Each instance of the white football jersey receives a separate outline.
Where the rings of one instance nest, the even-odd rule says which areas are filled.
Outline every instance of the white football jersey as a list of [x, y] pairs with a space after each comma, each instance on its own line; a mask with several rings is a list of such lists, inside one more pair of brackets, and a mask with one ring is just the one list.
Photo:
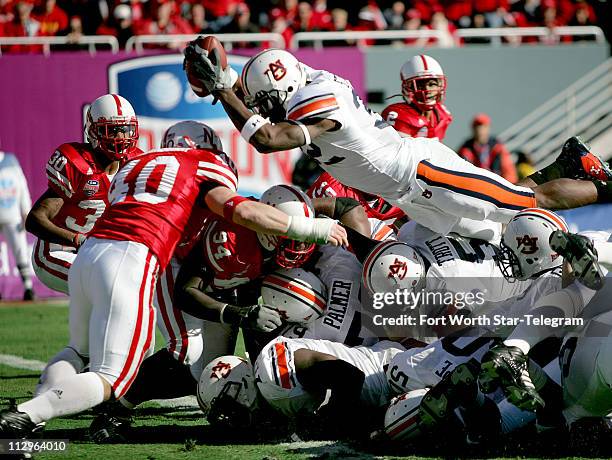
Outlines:
[[366, 340], [375, 338], [375, 334], [363, 326], [363, 314], [361, 306], [360, 295], [362, 265], [352, 253], [343, 248], [326, 245], [319, 248], [321, 255], [315, 266], [317, 276], [325, 284], [328, 293], [326, 311], [325, 315], [312, 323], [303, 325], [290, 325], [278, 335], [292, 338], [323, 339], [341, 343], [351, 346], [362, 345]]
[[[370, 193], [401, 196], [406, 195], [411, 186], [410, 180], [415, 174], [406, 174], [407, 170], [414, 171], [416, 167], [406, 140], [377, 113], [369, 110], [355, 92], [350, 82], [328, 72], [316, 70], [309, 74], [310, 83], [298, 90], [288, 103], [287, 116], [289, 120], [300, 121], [310, 118], [323, 118], [337, 121], [340, 125], [339, 129], [326, 132], [318, 136], [310, 145], [301, 147], [303, 151], [318, 161], [325, 170], [344, 184]], [[371, 170], [371, 174], [364, 173]]]
[[[495, 246], [485, 241], [452, 234], [445, 236], [436, 233], [425, 227], [415, 223], [408, 223], [401, 228], [398, 236], [399, 240], [415, 248], [430, 264], [426, 276], [426, 289], [430, 291], [442, 290], [457, 293], [471, 292], [476, 293], [482, 293], [482, 298], [486, 303], [506, 301], [519, 296], [528, 289], [533, 280], [509, 282], [504, 276], [497, 262], [499, 251]], [[483, 304], [473, 303], [469, 308], [474, 314], [478, 314]]]
[[312, 350], [331, 355], [349, 363], [360, 369], [365, 375], [360, 401], [366, 406], [379, 407], [389, 403], [391, 394], [385, 374], [385, 369], [395, 355], [405, 350], [402, 346], [394, 342], [386, 341], [379, 342], [371, 347], [349, 347], [345, 345], [325, 340], [301, 339], [290, 339], [283, 337], [278, 337], [265, 346], [256, 361], [254, 366], [257, 385], [261, 394], [271, 406], [288, 416], [296, 416], [302, 413], [312, 413], [322, 402], [320, 396], [309, 393], [303, 388], [297, 377], [293, 354], [300, 349]]

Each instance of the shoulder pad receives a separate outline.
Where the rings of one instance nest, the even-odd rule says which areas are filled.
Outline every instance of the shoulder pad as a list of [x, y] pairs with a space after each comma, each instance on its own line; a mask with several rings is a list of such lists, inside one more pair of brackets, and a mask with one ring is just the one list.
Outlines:
[[306, 118], [317, 116], [322, 116], [331, 112], [338, 110], [340, 106], [332, 85], [326, 79], [319, 82], [313, 82], [298, 90], [291, 100], [287, 112], [287, 118], [291, 120], [302, 120]]
[[94, 155], [89, 144], [81, 143], [64, 143], [57, 148], [55, 152], [58, 152], [66, 158], [66, 160], [80, 172], [87, 175], [91, 174], [94, 172], [96, 164], [95, 165]]

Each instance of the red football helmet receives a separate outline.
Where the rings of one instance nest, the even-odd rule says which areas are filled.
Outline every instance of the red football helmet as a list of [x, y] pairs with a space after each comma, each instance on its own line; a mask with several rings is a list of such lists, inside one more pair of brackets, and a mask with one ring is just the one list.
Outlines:
[[[313, 243], [309, 243], [258, 233], [258, 237], [261, 245], [267, 250], [276, 252], [275, 261], [280, 267], [287, 268], [294, 268], [302, 266], [310, 257], [317, 246]], [[295, 216], [314, 217], [314, 210], [310, 198], [300, 190], [294, 187], [287, 185], [275, 185], [264, 192], [261, 197], [260, 202], [273, 206], [290, 216]]]
[[98, 98], [92, 103], [87, 112], [85, 129], [88, 142], [96, 149], [101, 151], [112, 161], [124, 159], [132, 148], [136, 147], [138, 140], [138, 122], [133, 108], [129, 102], [121, 96], [114, 94], [107, 94]]
[[402, 94], [406, 102], [417, 106], [420, 110], [425, 111], [432, 110], [434, 106], [444, 100], [447, 84], [447, 80], [439, 63], [431, 57], [424, 55], [419, 55], [413, 57], [403, 65], [400, 71], [400, 75], [402, 82]]

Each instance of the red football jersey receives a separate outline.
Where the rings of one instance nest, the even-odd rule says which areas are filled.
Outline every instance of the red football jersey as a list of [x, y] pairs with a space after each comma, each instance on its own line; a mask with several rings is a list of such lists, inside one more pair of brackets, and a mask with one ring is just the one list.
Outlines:
[[215, 274], [211, 284], [212, 288], [221, 290], [228, 289], [247, 283], [259, 277], [262, 273], [264, 260], [263, 251], [259, 243], [256, 232], [234, 223], [230, 223], [219, 217], [212, 217], [207, 223], [207, 227], [203, 235], [204, 264]]
[[439, 103], [433, 108], [431, 120], [421, 114], [412, 106], [404, 102], [393, 104], [385, 108], [382, 113], [382, 117], [398, 131], [413, 137], [419, 137], [436, 138], [441, 141], [444, 139], [448, 127], [453, 119], [451, 114], [443, 104]]
[[346, 186], [326, 172], [323, 172], [311, 186], [306, 194], [312, 198], [329, 197], [345, 197], [352, 198], [360, 202], [364, 208], [368, 217], [383, 220], [394, 219], [405, 216], [402, 210], [387, 203], [381, 198], [377, 197], [373, 197], [359, 190]]
[[[71, 231], [86, 234], [90, 232], [99, 218], [104, 212], [108, 204], [108, 192], [110, 185], [110, 178], [104, 170], [104, 166], [100, 164], [91, 145], [86, 143], [66, 143], [59, 146], [48, 162], [46, 168], [48, 187], [54, 191], [62, 198], [64, 202], [59, 212], [52, 220], [55, 225]], [[133, 156], [142, 153], [138, 148], [129, 154]]]
[[188, 222], [201, 189], [223, 186], [236, 192], [237, 186], [237, 175], [230, 159], [224, 154], [214, 153], [208, 150], [172, 148], [155, 150], [150, 151], [131, 160], [116, 174], [109, 191], [109, 208], [90, 235], [99, 238], [139, 242], [149, 247], [156, 256], [162, 269], [167, 265], [179, 241]]

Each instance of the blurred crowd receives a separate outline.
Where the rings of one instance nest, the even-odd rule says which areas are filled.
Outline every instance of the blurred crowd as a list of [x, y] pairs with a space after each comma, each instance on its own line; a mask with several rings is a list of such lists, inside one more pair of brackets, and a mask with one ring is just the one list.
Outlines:
[[[603, 18], [607, 2], [599, 0], [410, 0], [403, 1], [383, 0], [309, 0], [102, 0], [0, 0], [0, 36], [42, 36], [65, 35], [74, 40], [83, 35], [115, 35], [122, 46], [131, 35], [147, 34], [233, 33], [274, 32], [282, 34], [287, 46], [295, 33], [306, 31], [384, 30], [439, 30], [443, 34], [437, 46], [456, 46], [465, 43], [487, 43], [493, 39], [480, 37], [460, 40], [454, 35], [457, 28], [515, 27], [575, 25], [598, 25], [598, 17]], [[401, 42], [416, 46], [432, 44], [434, 39], [408, 39]], [[566, 41], [587, 40], [586, 36], [546, 39]], [[12, 46], [11, 51], [30, 51], [36, 48], [25, 46]], [[257, 42], [247, 42], [234, 45], [239, 47], [262, 46]], [[352, 45], [352, 41], [336, 41], [329, 45]], [[539, 40], [522, 38], [523, 43]]]

